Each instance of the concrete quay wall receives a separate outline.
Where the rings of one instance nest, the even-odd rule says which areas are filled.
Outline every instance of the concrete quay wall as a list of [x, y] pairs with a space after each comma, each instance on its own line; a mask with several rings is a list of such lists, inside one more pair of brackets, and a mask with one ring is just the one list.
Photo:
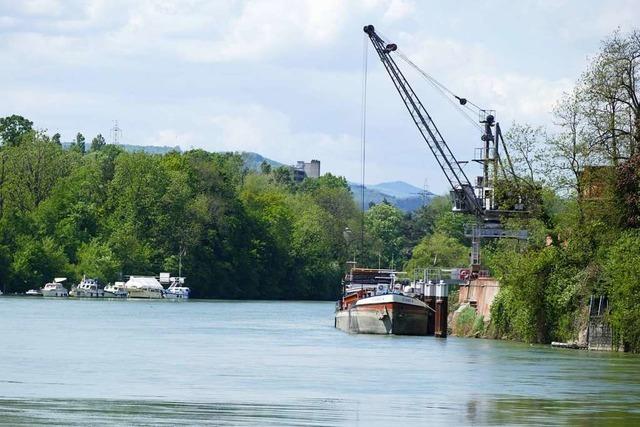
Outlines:
[[459, 292], [459, 303], [469, 303], [472, 307], [476, 308], [476, 311], [483, 316], [485, 321], [490, 320], [490, 311], [491, 305], [499, 291], [500, 287], [499, 282], [494, 278], [480, 278], [469, 281], [470, 283], [460, 285]]

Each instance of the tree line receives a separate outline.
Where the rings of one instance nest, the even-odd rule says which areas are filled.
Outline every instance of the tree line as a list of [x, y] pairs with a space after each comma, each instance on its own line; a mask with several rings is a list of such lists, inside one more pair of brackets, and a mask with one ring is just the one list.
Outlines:
[[[426, 208], [427, 216], [407, 215], [385, 203], [372, 207], [364, 217], [366, 232], [362, 241], [362, 217], [344, 178], [326, 174], [317, 179], [295, 181], [290, 167], [272, 168], [265, 164], [257, 171], [247, 170], [239, 154], [193, 150], [183, 153], [175, 151], [163, 155], [126, 152], [118, 146], [107, 144], [101, 135], [97, 135], [86, 150], [84, 136], [79, 132], [73, 143], [62, 146], [59, 133], [49, 136], [24, 117], [14, 115], [0, 119], [0, 286], [6, 293], [23, 292], [60, 276], [76, 281], [84, 274], [103, 283], [121, 280], [128, 275], [144, 275], [167, 271], [177, 275], [180, 263], [195, 298], [332, 299], [337, 298], [346, 260], [355, 256], [361, 265], [402, 267], [413, 247], [430, 229], [447, 230], [447, 222], [437, 225], [433, 207]], [[445, 203], [436, 204], [442, 212], [448, 210]]]

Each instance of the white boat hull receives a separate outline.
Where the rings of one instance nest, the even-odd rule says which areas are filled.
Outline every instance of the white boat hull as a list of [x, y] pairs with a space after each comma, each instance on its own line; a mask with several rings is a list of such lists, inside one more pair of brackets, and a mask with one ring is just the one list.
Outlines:
[[169, 299], [187, 299], [189, 298], [188, 294], [182, 294], [166, 293], [165, 291], [164, 296], [164, 298]]
[[104, 297], [104, 293], [101, 289], [97, 291], [77, 290], [72, 290], [69, 294], [69, 296], [79, 298], [100, 298]]
[[125, 298], [127, 297], [127, 293], [125, 292], [114, 292], [104, 291], [104, 298]]
[[187, 287], [172, 286], [164, 290], [163, 294], [164, 298], [171, 299], [188, 299], [190, 294], [190, 289]]
[[54, 290], [42, 290], [41, 292], [43, 297], [68, 297], [68, 291]]

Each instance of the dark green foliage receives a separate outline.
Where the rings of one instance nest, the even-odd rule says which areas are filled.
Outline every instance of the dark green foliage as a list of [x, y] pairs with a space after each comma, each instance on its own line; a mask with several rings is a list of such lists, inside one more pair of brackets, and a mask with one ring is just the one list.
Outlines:
[[636, 230], [631, 230], [622, 234], [611, 246], [608, 250], [605, 265], [605, 272], [606, 284], [612, 307], [611, 316], [612, 323], [622, 340], [622, 344], [629, 350], [640, 352], [640, 261], [640, 233]]
[[530, 248], [522, 253], [512, 249], [501, 251], [493, 256], [492, 263], [497, 277], [500, 281], [501, 289], [492, 307], [492, 318], [496, 331], [499, 335], [530, 342], [564, 341], [578, 338], [572, 334], [577, 333], [573, 320], [577, 318], [578, 312], [588, 298], [590, 283], [589, 279], [579, 267], [573, 264], [566, 250], [555, 246], [540, 248]]

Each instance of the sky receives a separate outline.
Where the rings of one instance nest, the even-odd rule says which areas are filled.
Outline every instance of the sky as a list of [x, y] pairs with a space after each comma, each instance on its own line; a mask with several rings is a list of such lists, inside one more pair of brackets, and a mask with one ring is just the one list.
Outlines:
[[[36, 127], [69, 141], [80, 131], [89, 139], [101, 132], [109, 141], [115, 119], [122, 130], [121, 142], [129, 144], [179, 146], [183, 149], [200, 148], [212, 151], [252, 151], [289, 165], [301, 160], [320, 159], [323, 170], [360, 182], [361, 124], [364, 36], [363, 25], [371, 24], [418, 65], [456, 93], [483, 107], [495, 110], [504, 132], [515, 122], [553, 126], [552, 106], [576, 81], [606, 36], [616, 29], [629, 30], [640, 20], [640, 8], [635, 0], [423, 1], [401, 0], [231, 0], [227, 1], [175, 0], [0, 0], [0, 117], [18, 113], [34, 121]], [[366, 183], [402, 180], [439, 194], [448, 191], [448, 185], [370, 45], [367, 60]], [[416, 73], [406, 68], [407, 76], [459, 161], [469, 160], [480, 143], [478, 130]], [[478, 173], [470, 164], [465, 171], [472, 177]]]

